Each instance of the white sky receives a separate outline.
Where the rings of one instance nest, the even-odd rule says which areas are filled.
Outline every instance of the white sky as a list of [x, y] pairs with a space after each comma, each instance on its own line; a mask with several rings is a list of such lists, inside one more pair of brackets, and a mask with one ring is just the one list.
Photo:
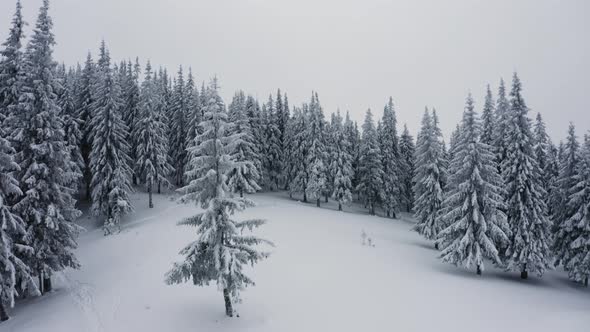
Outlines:
[[[509, 82], [513, 71], [517, 70], [523, 82], [525, 97], [530, 108], [544, 115], [551, 136], [557, 139], [564, 137], [569, 120], [577, 125], [579, 135], [590, 129], [590, 0], [415, 0], [411, 1], [375, 0], [131, 0], [52, 0], [51, 14], [54, 20], [57, 43], [55, 58], [70, 65], [83, 60], [89, 49], [95, 54], [101, 39], [106, 39], [114, 59], [141, 57], [142, 62], [148, 58], [175, 73], [178, 65], [191, 66], [199, 81], [218, 75], [226, 101], [240, 88], [264, 100], [279, 87], [288, 93], [291, 105], [309, 100], [312, 90], [317, 90], [327, 115], [338, 108], [350, 111], [354, 119], [360, 120], [369, 106], [379, 117], [390, 94], [394, 98], [400, 123], [406, 122], [415, 135], [424, 106], [435, 106], [440, 115], [443, 129], [447, 136], [460, 118], [467, 92], [472, 90], [479, 110], [482, 105], [486, 83], [492, 83], [495, 92], [500, 76]], [[0, 0], [0, 40], [5, 40], [14, 8], [15, 0]], [[22, 0], [30, 34], [41, 0]]]

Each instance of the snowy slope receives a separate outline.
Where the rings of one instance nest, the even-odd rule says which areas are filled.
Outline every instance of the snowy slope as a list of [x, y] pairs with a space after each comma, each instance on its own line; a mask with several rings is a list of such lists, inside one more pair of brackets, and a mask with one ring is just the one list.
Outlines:
[[[364, 213], [337, 212], [332, 205], [321, 209], [291, 200], [282, 194], [260, 194], [252, 197], [258, 205], [243, 215], [267, 218], [270, 222], [258, 232], [277, 243], [273, 256], [259, 264], [252, 274], [258, 285], [243, 292], [244, 303], [237, 307], [241, 318], [224, 318], [223, 298], [214, 285], [200, 289], [189, 283], [178, 286], [166, 286], [163, 280], [173, 261], [181, 259], [176, 253], [194, 237], [194, 229], [174, 225], [179, 219], [194, 212], [196, 207], [175, 204], [169, 197], [156, 195], [155, 208], [148, 210], [145, 194], [135, 194], [133, 198], [137, 212], [126, 221], [122, 234], [104, 237], [100, 229], [93, 228], [92, 219], [84, 218], [83, 222], [90, 230], [81, 236], [78, 254], [83, 267], [80, 271], [69, 271], [57, 277], [55, 293], [19, 304], [11, 313], [12, 319], [0, 325], [0, 331], [52, 331], [67, 332], [96, 331], [273, 331], [587, 331], [590, 325], [590, 291], [569, 282], [563, 273], [552, 272], [540, 279], [536, 277], [522, 282], [516, 274], [487, 269], [482, 277], [441, 263], [431, 245], [409, 230], [411, 222], [369, 216]], [[374, 240], [375, 247], [361, 246], [362, 229]]]

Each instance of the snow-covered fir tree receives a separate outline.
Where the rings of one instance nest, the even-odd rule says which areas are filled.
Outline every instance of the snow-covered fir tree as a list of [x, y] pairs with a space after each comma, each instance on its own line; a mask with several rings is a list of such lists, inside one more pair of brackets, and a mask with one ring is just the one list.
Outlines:
[[548, 134], [547, 135], [545, 124], [540, 113], [538, 113], [534, 125], [534, 148], [536, 159], [542, 172], [541, 176], [543, 189], [548, 193], [545, 196], [545, 201], [548, 208], [548, 215], [553, 215], [551, 203], [551, 198], [553, 197], [552, 190], [552, 185], [554, 187], [558, 171], [557, 161], [555, 156], [555, 152]]
[[498, 94], [496, 104], [496, 113], [495, 117], [496, 121], [494, 141], [494, 145], [498, 167], [500, 167], [500, 173], [503, 173], [502, 166], [506, 158], [508, 141], [507, 140], [509, 127], [511, 126], [510, 121], [511, 117], [510, 110], [510, 105], [506, 95], [506, 90], [504, 80], [501, 78], [498, 90]]
[[359, 171], [360, 149], [360, 133], [358, 129], [357, 123], [351, 120], [349, 112], [347, 111], [345, 116], [344, 125], [345, 136], [349, 142], [348, 147], [348, 151], [351, 158], [352, 177], [351, 178], [352, 190], [353, 194], [359, 192], [355, 189], [358, 187], [360, 175]]
[[254, 162], [259, 158], [254, 148], [253, 139], [246, 111], [246, 98], [243, 92], [239, 91], [234, 97], [229, 107], [229, 117], [230, 125], [229, 132], [232, 136], [232, 141], [230, 154], [235, 165], [228, 175], [228, 187], [231, 192], [238, 193], [242, 198], [244, 193], [253, 193], [261, 189], [257, 182], [259, 179], [259, 174]]
[[[194, 77], [191, 68], [189, 68], [189, 72], [187, 76], [187, 82], [185, 87], [186, 95], [186, 119], [187, 123], [186, 128], [186, 134], [184, 146], [185, 151], [185, 159], [183, 163], [184, 167], [185, 174], [190, 157], [187, 150], [194, 145], [195, 139], [197, 135], [198, 125], [202, 119], [201, 99], [197, 88], [195, 85]], [[183, 180], [183, 184], [186, 180], [186, 179]]]
[[20, 98], [17, 134], [21, 139], [16, 158], [21, 171], [15, 172], [23, 194], [14, 206], [14, 210], [27, 224], [26, 244], [33, 249], [25, 254], [23, 259], [29, 267], [42, 281], [41, 292], [51, 291], [51, 277], [54, 272], [60, 271], [67, 267], [77, 268], [79, 265], [72, 250], [76, 248], [76, 238], [79, 232], [79, 227], [73, 223], [80, 213], [75, 207], [75, 201], [72, 196], [73, 191], [69, 186], [73, 181], [69, 169], [70, 157], [66, 142], [55, 91], [59, 91], [59, 83], [54, 75], [56, 70], [52, 55], [55, 42], [52, 30], [52, 21], [49, 15], [49, 0], [44, 0], [39, 12], [37, 23], [25, 54], [24, 65], [23, 93]]
[[344, 129], [342, 117], [338, 111], [334, 117], [331, 125], [333, 134], [334, 136], [332, 141], [334, 145], [333, 148], [334, 153], [330, 167], [330, 171], [334, 176], [332, 187], [333, 188], [332, 197], [338, 204], [338, 210], [342, 211], [342, 206], [352, 201], [352, 184], [351, 180], [352, 176], [352, 157], [349, 152], [349, 142]]
[[522, 88], [520, 80], [515, 72], [513, 78], [512, 89], [510, 95], [509, 124], [506, 129], [506, 158], [501, 167], [505, 184], [506, 193], [506, 212], [509, 224], [511, 228], [510, 244], [506, 254], [507, 269], [521, 271], [521, 278], [526, 279], [529, 271], [541, 276], [547, 269], [552, 267], [552, 260], [550, 248], [550, 225], [544, 200], [546, 193], [542, 186], [541, 171], [535, 157], [534, 146], [534, 137], [531, 128], [531, 121], [528, 117], [528, 108], [521, 93]]
[[293, 134], [290, 152], [289, 165], [290, 172], [292, 173], [292, 179], [289, 191], [291, 196], [295, 193], [303, 193], [303, 202], [307, 202], [307, 194], [309, 178], [309, 173], [310, 168], [308, 166], [309, 161], [308, 154], [310, 141], [307, 138], [309, 118], [309, 108], [307, 104], [303, 104], [301, 108], [294, 108], [293, 117], [291, 123], [291, 130]]
[[81, 175], [84, 170], [85, 166], [84, 160], [82, 156], [80, 148], [82, 136], [80, 129], [81, 123], [78, 116], [74, 99], [73, 82], [71, 82], [74, 78], [65, 74], [65, 68], [61, 76], [61, 87], [58, 92], [58, 105], [61, 110], [60, 116], [62, 120], [63, 124], [64, 135], [70, 157], [69, 170], [70, 175], [67, 177], [73, 181], [68, 185], [76, 192], [78, 192], [80, 184]]
[[482, 125], [481, 142], [488, 145], [493, 146], [495, 141], [496, 120], [497, 122], [493, 96], [489, 84], [487, 86], [485, 99], [483, 108], [482, 117]]
[[282, 152], [281, 133], [278, 126], [279, 116], [272, 95], [270, 95], [267, 104], [263, 105], [262, 114], [262, 118], [265, 137], [264, 143], [263, 163], [265, 176], [264, 177], [266, 186], [272, 191], [279, 188], [279, 179], [281, 175], [282, 163]]
[[[15, 112], [18, 112], [18, 107], [21, 90], [23, 70], [23, 60], [22, 41], [24, 37], [24, 33], [23, 28], [25, 24], [22, 15], [22, 7], [20, 1], [16, 1], [16, 9], [13, 17], [11, 27], [7, 39], [2, 45], [0, 52], [0, 123], [6, 135], [12, 134], [12, 127], [17, 124], [12, 123], [17, 120]], [[9, 138], [14, 141], [16, 137]]]
[[[17, 297], [21, 291], [20, 283], [26, 285], [25, 289], [33, 293], [38, 293], [37, 287], [33, 279], [33, 274], [29, 267], [19, 258], [18, 252], [29, 252], [33, 249], [26, 244], [22, 244], [22, 240], [26, 233], [26, 225], [20, 217], [14, 214], [13, 209], [8, 203], [16, 197], [21, 196], [22, 192], [18, 186], [18, 182], [13, 176], [13, 172], [18, 171], [19, 167], [13, 160], [14, 151], [10, 145], [9, 141], [5, 139], [6, 133], [0, 126], [0, 321], [4, 321], [9, 318], [7, 312], [6, 307], [13, 307], [15, 302], [15, 297]], [[20, 12], [20, 1], [17, 4], [17, 13]]]
[[574, 178], [574, 187], [570, 189], [567, 205], [574, 213], [560, 225], [558, 235], [559, 236], [567, 239], [567, 242], [558, 254], [564, 269], [572, 280], [583, 283], [587, 288], [590, 275], [590, 141], [587, 139], [582, 149], [580, 158]]
[[306, 140], [309, 142], [306, 156], [307, 160], [306, 165], [308, 169], [306, 172], [308, 177], [307, 182], [306, 194], [307, 198], [316, 199], [316, 205], [320, 207], [321, 196], [325, 193], [327, 185], [325, 159], [326, 161], [326, 151], [324, 135], [325, 121], [323, 111], [321, 107], [317, 93], [313, 92], [309, 108], [309, 120], [306, 129]]
[[205, 114], [201, 123], [202, 133], [196, 138], [197, 144], [189, 152], [191, 156], [190, 167], [187, 173], [188, 184], [179, 190], [182, 194], [181, 202], [198, 204], [204, 211], [181, 221], [179, 225], [187, 225], [197, 227], [197, 239], [186, 246], [180, 253], [186, 257], [182, 263], [176, 263], [166, 276], [166, 282], [171, 285], [191, 280], [195, 285], [202, 286], [214, 281], [223, 293], [226, 315], [231, 317], [235, 314], [234, 304], [240, 303], [240, 293], [246, 286], [254, 285], [254, 281], [244, 273], [243, 265], [248, 264], [252, 265], [267, 257], [268, 253], [256, 250], [255, 246], [262, 243], [273, 244], [268, 241], [242, 232], [250, 230], [263, 224], [263, 220], [257, 219], [238, 221], [232, 219], [233, 214], [254, 205], [252, 201], [242, 198], [235, 198], [227, 186], [227, 173], [234, 167], [230, 152], [235, 137], [229, 133], [228, 116], [223, 103], [218, 94], [216, 80], [213, 80], [207, 92], [207, 101], [204, 106]]
[[556, 260], [556, 265], [560, 264], [562, 259], [568, 255], [569, 250], [574, 234], [571, 233], [571, 228], [564, 223], [578, 212], [578, 207], [574, 205], [568, 204], [571, 195], [577, 189], [574, 189], [580, 179], [577, 173], [580, 160], [580, 144], [576, 136], [574, 124], [570, 123], [568, 131], [568, 135], [565, 142], [563, 156], [559, 164], [559, 173], [552, 191], [553, 197], [551, 198], [553, 215], [553, 225], [552, 229], [553, 233], [553, 244], [552, 248], [554, 252]]
[[375, 216], [375, 208], [382, 196], [383, 184], [383, 166], [381, 160], [381, 154], [378, 137], [371, 110], [366, 111], [365, 120], [363, 124], [360, 150], [359, 179], [357, 190], [368, 208], [371, 214]]
[[288, 99], [286, 94], [282, 94], [280, 89], [278, 89], [276, 99], [276, 114], [275, 118], [277, 123], [277, 127], [279, 134], [279, 140], [281, 149], [280, 160], [280, 172], [278, 182], [282, 188], [287, 188], [288, 186], [286, 167], [287, 160], [288, 156], [286, 152], [288, 149], [288, 141], [287, 130], [288, 124], [290, 117], [290, 112], [288, 103]]
[[86, 61], [80, 77], [78, 81], [78, 89], [76, 97], [76, 108], [78, 111], [78, 117], [81, 122], [81, 130], [82, 134], [80, 148], [82, 156], [85, 162], [84, 173], [84, 179], [86, 195], [86, 200], [91, 201], [91, 193], [90, 186], [91, 182], [90, 161], [90, 154], [92, 141], [91, 138], [91, 128], [90, 121], [92, 117], [92, 105], [94, 101], [93, 89], [96, 75], [95, 73], [96, 69], [90, 53], [88, 53]]
[[407, 212], [411, 212], [413, 208], [414, 196], [413, 189], [413, 185], [415, 149], [415, 145], [414, 140], [408, 129], [406, 124], [404, 124], [404, 129], [400, 138], [399, 144], [400, 158], [399, 162], [400, 170], [400, 208], [402, 207]]
[[128, 130], [121, 116], [122, 101], [120, 87], [112, 72], [106, 63], [107, 68], [97, 92], [98, 97], [93, 105], [94, 115], [90, 122], [94, 130], [90, 160], [92, 176], [91, 186], [92, 190], [92, 210], [95, 215], [100, 215], [104, 217], [103, 230], [105, 235], [120, 231], [119, 221], [122, 215], [133, 210], [128, 194], [132, 191], [131, 184], [132, 171], [130, 167], [129, 153], [130, 147], [126, 139], [128, 135]]
[[401, 188], [400, 183], [401, 174], [400, 165], [399, 140], [397, 133], [397, 121], [393, 101], [391, 96], [384, 109], [380, 134], [381, 154], [383, 166], [383, 179], [382, 204], [388, 218], [389, 217], [396, 218], [396, 214], [400, 207]]
[[169, 148], [171, 159], [171, 163], [174, 170], [172, 175], [176, 186], [183, 186], [184, 168], [184, 164], [186, 160], [186, 144], [187, 104], [187, 95], [182, 67], [180, 67], [175, 82], [171, 98], [170, 131]]
[[455, 170], [449, 178], [449, 190], [443, 203], [445, 213], [442, 217], [445, 221], [446, 228], [442, 229], [438, 235], [438, 240], [441, 250], [440, 256], [443, 261], [469, 269], [472, 265], [476, 267], [477, 274], [481, 274], [484, 269], [484, 259], [489, 259], [498, 265], [502, 265], [500, 251], [508, 244], [508, 228], [505, 215], [502, 211], [503, 205], [502, 179], [499, 174], [491, 146], [482, 141], [482, 126], [475, 111], [472, 96], [468, 95], [460, 133], [450, 168]]
[[[136, 154], [138, 141], [137, 143], [134, 136], [135, 129], [140, 119], [140, 108], [139, 108], [140, 92], [139, 79], [141, 68], [137, 57], [134, 64], [128, 61], [125, 68], [126, 71], [125, 80], [122, 84], [122, 96], [123, 102], [122, 111], [123, 119], [127, 128], [127, 133], [128, 135], [126, 139], [129, 145], [130, 168], [133, 169], [135, 161], [137, 158]], [[132, 182], [134, 185], [138, 185], [137, 176], [133, 172]]]
[[137, 145], [137, 152], [136, 173], [142, 182], [145, 183], [149, 196], [149, 200], [148, 204], [149, 208], [153, 208], [153, 203], [152, 196], [156, 186], [165, 185], [170, 185], [167, 177], [171, 171], [171, 167], [168, 161], [167, 128], [165, 121], [164, 108], [165, 107], [159, 87], [160, 82], [152, 76], [152, 71], [150, 63], [148, 61], [145, 71], [145, 76], [142, 86], [139, 105], [141, 117], [134, 134]]
[[[444, 162], [442, 154], [442, 144], [437, 134], [432, 117], [429, 111], [425, 110], [422, 120], [422, 126], [417, 139], [415, 158], [415, 163], [416, 167], [414, 177], [414, 213], [417, 220], [415, 230], [429, 240], [435, 240], [443, 226], [440, 210], [443, 198], [443, 179], [445, 175]], [[434, 244], [438, 249], [438, 243]]]

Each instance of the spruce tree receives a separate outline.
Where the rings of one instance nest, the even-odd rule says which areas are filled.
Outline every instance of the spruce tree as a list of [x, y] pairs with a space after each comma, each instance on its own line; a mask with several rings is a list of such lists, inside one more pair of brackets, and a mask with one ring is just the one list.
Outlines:
[[232, 142], [230, 154], [234, 163], [234, 166], [229, 173], [227, 178], [228, 184], [228, 189], [233, 193], [239, 193], [240, 197], [245, 193], [253, 193], [261, 189], [257, 182], [259, 178], [259, 175], [254, 162], [258, 157], [254, 149], [253, 138], [246, 113], [246, 98], [243, 92], [241, 91], [235, 95], [229, 108], [229, 119], [230, 123], [229, 132], [232, 138]]
[[263, 161], [266, 185], [272, 191], [279, 188], [279, 178], [281, 174], [282, 164], [281, 162], [282, 154], [281, 132], [279, 130], [278, 124], [280, 117], [276, 108], [272, 95], [270, 95], [267, 104], [263, 106], [262, 114], [265, 138], [264, 145]]
[[105, 235], [120, 231], [120, 217], [133, 210], [129, 197], [131, 190], [131, 182], [132, 172], [130, 167], [129, 152], [130, 147], [126, 139], [128, 135], [128, 130], [121, 116], [122, 101], [120, 87], [112, 72], [107, 68], [101, 85], [97, 90], [99, 98], [93, 104], [94, 114], [91, 123], [94, 132], [90, 159], [92, 175], [92, 210], [94, 214], [104, 216], [103, 230]]
[[380, 197], [382, 197], [383, 177], [383, 166], [381, 160], [381, 153], [377, 133], [373, 119], [372, 113], [369, 108], [366, 113], [361, 139], [359, 173], [360, 171], [359, 183], [357, 189], [363, 198], [370, 211], [370, 214], [375, 215], [375, 207], [379, 202]]
[[[33, 249], [26, 244], [22, 244], [22, 240], [26, 233], [26, 224], [19, 216], [15, 214], [8, 202], [23, 194], [19, 187], [18, 182], [13, 176], [14, 172], [19, 171], [19, 166], [13, 161], [14, 151], [8, 140], [4, 138], [6, 132], [0, 127], [0, 291], [0, 321], [4, 321], [9, 318], [5, 307], [13, 307], [15, 298], [19, 295], [21, 291], [19, 283], [24, 284], [27, 290], [32, 293], [38, 293], [37, 287], [33, 279], [31, 270], [19, 257], [18, 252], [29, 252]], [[17, 7], [20, 12], [20, 3], [17, 3]]]
[[482, 115], [482, 125], [481, 142], [488, 145], [493, 146], [495, 141], [495, 132], [497, 124], [496, 123], [497, 120], [495, 111], [494, 102], [491, 90], [489, 84], [487, 86], [486, 93]]
[[388, 102], [384, 109], [380, 138], [381, 150], [381, 154], [383, 166], [383, 195], [382, 199], [383, 207], [388, 217], [396, 218], [396, 213], [399, 209], [401, 204], [400, 200], [401, 192], [400, 180], [401, 176], [400, 163], [399, 140], [397, 133], [397, 121], [394, 108], [393, 99], [390, 97]]
[[[194, 145], [194, 140], [197, 135], [198, 125], [202, 119], [202, 114], [201, 103], [198, 90], [195, 85], [194, 77], [192, 73], [192, 69], [189, 68], [185, 90], [186, 90], [186, 105], [187, 115], [186, 113], [187, 120], [186, 135], [184, 144], [185, 154], [184, 153], [185, 159], [183, 163], [184, 167], [183, 171], [185, 174], [190, 157], [187, 150]], [[184, 178], [183, 183], [187, 180]]]
[[586, 139], [574, 177], [575, 186], [571, 188], [567, 203], [568, 207], [573, 212], [570, 217], [561, 224], [558, 235], [568, 240], [560, 253], [560, 259], [570, 278], [577, 282], [582, 282], [587, 288], [590, 275], [590, 141]]
[[292, 144], [290, 151], [291, 158], [290, 169], [293, 175], [293, 179], [290, 185], [290, 194], [297, 193], [302, 193], [303, 197], [303, 202], [307, 202], [307, 196], [309, 180], [309, 163], [310, 159], [308, 157], [310, 145], [311, 142], [308, 139], [308, 127], [310, 115], [309, 112], [309, 108], [307, 104], [303, 104], [301, 109], [295, 108], [293, 113], [292, 128], [293, 135]]
[[[122, 87], [122, 96], [123, 102], [122, 111], [123, 119], [128, 130], [126, 140], [129, 145], [129, 153], [128, 153], [130, 162], [129, 166], [132, 170], [137, 157], [136, 155], [138, 143], [133, 135], [140, 120], [140, 111], [139, 107], [140, 91], [139, 82], [140, 68], [139, 61], [136, 57], [136, 63], [132, 65], [131, 61], [127, 62], [126, 67], [126, 74], [125, 83]], [[134, 185], [138, 185], [137, 176], [133, 172], [132, 181]]]
[[27, 224], [26, 244], [32, 247], [32, 255], [25, 255], [25, 262], [40, 278], [41, 292], [51, 291], [51, 275], [68, 267], [75, 268], [80, 267], [72, 250], [76, 248], [76, 238], [79, 232], [79, 227], [73, 223], [81, 213], [75, 207], [75, 201], [72, 196], [73, 190], [68, 186], [73, 182], [69, 170], [70, 156], [64, 136], [63, 124], [59, 116], [60, 112], [55, 91], [59, 91], [59, 83], [55, 76], [55, 63], [52, 58], [54, 39], [52, 31], [52, 21], [49, 15], [49, 0], [44, 0], [38, 16], [36, 27], [27, 48], [24, 65], [23, 94], [20, 100], [17, 134], [23, 139], [16, 156], [20, 169], [16, 174], [23, 194], [14, 206], [14, 210]]
[[231, 219], [231, 215], [253, 205], [253, 202], [244, 198], [235, 198], [227, 186], [227, 172], [234, 168], [230, 152], [234, 137], [229, 133], [228, 116], [223, 103], [218, 94], [216, 80], [214, 80], [208, 90], [204, 119], [201, 123], [202, 133], [196, 138], [197, 143], [189, 152], [191, 156], [190, 167], [187, 173], [188, 184], [179, 190], [182, 194], [181, 203], [193, 202], [201, 206], [205, 211], [183, 220], [178, 224], [198, 227], [197, 239], [186, 246], [180, 253], [186, 257], [184, 262], [176, 263], [166, 276], [166, 283], [175, 284], [191, 280], [196, 285], [202, 286], [214, 281], [223, 292], [226, 316], [234, 316], [233, 304], [240, 302], [240, 293], [246, 286], [254, 285], [253, 280], [246, 276], [243, 270], [243, 265], [248, 264], [252, 265], [267, 257], [268, 253], [258, 251], [254, 246], [264, 243], [273, 244], [268, 241], [242, 233], [264, 224], [264, 220], [256, 219], [239, 222]]
[[330, 171], [334, 176], [332, 187], [332, 198], [338, 202], [338, 210], [342, 212], [342, 206], [352, 201], [352, 184], [351, 180], [352, 176], [352, 157], [349, 153], [349, 142], [344, 130], [342, 119], [339, 110], [334, 117], [331, 125], [333, 136], [333, 149], [334, 153], [330, 167]]
[[443, 203], [445, 213], [442, 217], [448, 226], [439, 232], [437, 241], [441, 248], [441, 257], [443, 261], [467, 268], [475, 265], [477, 274], [481, 274], [484, 268], [484, 259], [489, 259], [498, 265], [502, 265], [500, 252], [508, 243], [506, 216], [502, 211], [503, 205], [502, 179], [499, 174], [491, 146], [482, 141], [482, 126], [475, 111], [472, 98], [470, 94], [467, 99], [461, 127], [462, 129], [457, 142], [450, 168], [455, 170], [449, 178], [449, 190]]
[[[433, 119], [430, 113], [426, 110], [423, 117], [421, 130], [417, 138], [415, 161], [416, 167], [414, 177], [414, 213], [417, 220], [417, 224], [414, 229], [428, 240], [435, 240], [443, 226], [443, 222], [440, 211], [443, 198], [443, 191], [444, 163], [442, 155], [442, 145], [436, 132]], [[436, 242], [435, 246], [438, 250], [438, 245]]]
[[74, 79], [64, 73], [61, 78], [61, 87], [58, 93], [58, 105], [61, 110], [60, 116], [63, 122], [64, 135], [69, 153], [69, 174], [68, 178], [73, 181], [68, 185], [77, 193], [80, 186], [80, 179], [85, 167], [84, 160], [81, 153], [80, 147], [82, 136], [80, 129], [81, 123], [78, 117], [73, 96], [75, 93], [72, 89], [73, 83], [69, 83]]
[[92, 105], [94, 102], [95, 98], [93, 89], [96, 76], [96, 70], [90, 52], [87, 56], [86, 61], [79, 80], [78, 88], [76, 99], [76, 107], [78, 111], [78, 117], [81, 122], [81, 130], [82, 134], [80, 146], [81, 153], [85, 163], [83, 175], [85, 186], [86, 198], [89, 202], [91, 199], [91, 191], [90, 186], [91, 182], [90, 161], [90, 154], [92, 145], [91, 132]]
[[153, 203], [152, 196], [155, 187], [161, 184], [170, 185], [167, 177], [171, 171], [171, 167], [168, 161], [167, 130], [164, 113], [164, 106], [160, 82], [152, 76], [151, 66], [148, 61], [145, 71], [145, 78], [143, 82], [140, 97], [140, 106], [141, 118], [136, 129], [135, 138], [137, 142], [137, 152], [136, 173], [146, 186], [148, 192], [149, 200], [148, 204], [149, 208], [153, 208]]
[[170, 144], [169, 148], [172, 167], [174, 168], [173, 177], [176, 186], [183, 186], [184, 164], [186, 160], [186, 143], [187, 103], [187, 95], [182, 67], [180, 66], [173, 90], [171, 98], [170, 131]]
[[[16, 124], [12, 123], [16, 120], [16, 114], [22, 89], [21, 89], [23, 70], [23, 62], [22, 41], [24, 37], [23, 27], [26, 24], [22, 17], [22, 8], [20, 0], [16, 1], [16, 9], [12, 20], [12, 24], [7, 39], [2, 45], [2, 50], [0, 50], [0, 124], [7, 135], [12, 133], [12, 129]], [[16, 139], [11, 137], [11, 140]]]
[[307, 198], [316, 199], [316, 205], [320, 207], [321, 198], [325, 191], [327, 186], [325, 157], [326, 151], [324, 133], [325, 124], [323, 111], [321, 107], [317, 93], [313, 92], [309, 108], [309, 121], [307, 127], [305, 139], [309, 142], [306, 156], [307, 160], [306, 164], [308, 168], [306, 172], [308, 176], [307, 183], [306, 194]]
[[404, 124], [404, 129], [400, 138], [399, 146], [400, 154], [400, 204], [404, 207], [406, 212], [412, 212], [414, 201], [413, 184], [413, 180], [415, 164], [414, 157], [415, 159], [415, 147], [414, 140], [409, 131], [406, 124]]
[[563, 259], [567, 257], [572, 239], [576, 235], [571, 233], [571, 229], [564, 223], [571, 219], [573, 215], [577, 213], [579, 207], [568, 204], [571, 193], [579, 191], [575, 189], [580, 178], [577, 173], [580, 161], [580, 145], [576, 137], [574, 124], [570, 123], [564, 149], [563, 157], [559, 164], [559, 173], [555, 183], [555, 187], [552, 192], [553, 196], [551, 200], [553, 204], [553, 244], [552, 248], [554, 252], [556, 260], [556, 265], [559, 265]]
[[550, 226], [544, 200], [546, 194], [542, 186], [541, 171], [535, 157], [534, 146], [534, 138], [531, 128], [531, 122], [527, 115], [529, 111], [521, 94], [522, 86], [516, 72], [513, 77], [512, 89], [510, 95], [509, 125], [506, 129], [506, 158], [502, 165], [503, 175], [506, 191], [506, 212], [511, 231], [510, 244], [506, 254], [507, 269], [521, 271], [521, 278], [526, 279], [529, 271], [542, 275], [546, 269], [551, 268], [550, 235]]
[[497, 124], [495, 130], [494, 145], [498, 167], [500, 168], [500, 173], [503, 173], [502, 167], [507, 155], [508, 143], [507, 138], [509, 134], [508, 131], [511, 125], [510, 121], [511, 117], [510, 110], [510, 105], [506, 95], [506, 91], [504, 81], [502, 78], [499, 85], [498, 94], [496, 105], [496, 113], [495, 118]]

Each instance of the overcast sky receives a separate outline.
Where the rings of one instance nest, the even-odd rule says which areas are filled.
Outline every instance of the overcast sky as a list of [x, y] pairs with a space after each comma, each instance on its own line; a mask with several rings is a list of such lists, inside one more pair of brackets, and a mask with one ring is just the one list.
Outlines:
[[[54, 20], [57, 43], [55, 54], [57, 60], [70, 64], [82, 61], [89, 49], [95, 53], [101, 39], [105, 39], [115, 60], [138, 56], [141, 60], [163, 65], [175, 72], [178, 65], [191, 66], [199, 81], [218, 75], [226, 103], [239, 88], [264, 100], [279, 87], [288, 93], [291, 105], [309, 100], [312, 90], [317, 90], [326, 113], [348, 109], [354, 119], [361, 120], [368, 107], [380, 116], [388, 96], [394, 97], [399, 121], [406, 122], [415, 135], [424, 106], [437, 107], [446, 136], [460, 119], [466, 95], [471, 90], [481, 110], [486, 83], [492, 84], [495, 93], [500, 76], [509, 82], [513, 71], [517, 70], [523, 82], [524, 94], [529, 107], [544, 116], [551, 136], [559, 140], [565, 135], [569, 120], [577, 125], [579, 135], [590, 129], [590, 1], [584, 0], [419, 0], [405, 1], [383, 0], [210, 0], [52, 0], [51, 14]], [[0, 39], [5, 40], [14, 8], [14, 0], [0, 0]], [[22, 0], [30, 34], [41, 0]]]

